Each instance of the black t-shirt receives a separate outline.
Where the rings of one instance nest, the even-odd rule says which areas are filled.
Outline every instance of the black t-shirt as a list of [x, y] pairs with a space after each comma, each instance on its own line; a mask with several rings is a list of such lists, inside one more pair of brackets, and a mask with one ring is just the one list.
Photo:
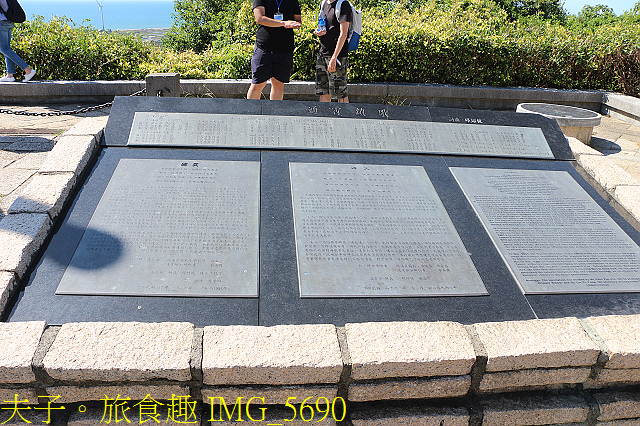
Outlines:
[[[293, 52], [294, 48], [294, 30], [281, 27], [269, 27], [258, 25], [258, 29], [256, 35], [256, 46], [266, 51], [281, 52]], [[274, 18], [274, 14], [279, 10], [283, 15], [283, 20], [294, 20], [294, 15], [301, 15], [301, 10], [298, 0], [253, 0], [253, 9], [260, 6], [265, 7], [265, 17]]]
[[[320, 55], [327, 57], [333, 56], [340, 33], [340, 23], [343, 22], [351, 22], [352, 18], [352, 12], [351, 7], [346, 0], [341, 4], [340, 22], [336, 19], [335, 10], [338, 0], [331, 1], [333, 2], [325, 1], [323, 6], [323, 10], [325, 17], [327, 31], [325, 35], [320, 37]], [[348, 43], [346, 40], [338, 57], [344, 57], [348, 55]]]

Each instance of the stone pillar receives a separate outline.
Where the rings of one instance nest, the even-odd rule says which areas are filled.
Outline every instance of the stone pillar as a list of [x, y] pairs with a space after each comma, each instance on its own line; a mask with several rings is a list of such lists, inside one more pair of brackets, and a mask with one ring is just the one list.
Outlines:
[[179, 97], [181, 96], [180, 81], [180, 77], [179, 73], [154, 73], [146, 75], [146, 82], [147, 96]]

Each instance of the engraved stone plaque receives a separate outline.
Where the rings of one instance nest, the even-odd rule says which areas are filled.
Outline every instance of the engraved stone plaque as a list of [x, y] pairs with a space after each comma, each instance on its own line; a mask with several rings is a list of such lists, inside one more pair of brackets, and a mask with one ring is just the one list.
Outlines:
[[516, 170], [471, 168], [450, 168], [483, 223], [525, 294], [639, 292], [640, 292], [640, 248], [597, 204], [566, 171]]
[[121, 159], [94, 213], [55, 294], [229, 297], [258, 297], [258, 256], [259, 166], [258, 162], [139, 159]]
[[438, 153], [466, 155], [542, 158], [554, 158], [543, 134], [539, 128], [393, 120], [372, 120], [348, 118], [210, 114], [136, 112], [128, 141], [129, 146], [164, 146], [270, 148], [399, 152]]
[[290, 163], [290, 168], [300, 292], [301, 297], [396, 297], [419, 296], [486, 295], [486, 290], [462, 242], [424, 169], [418, 166], [365, 165], [315, 163]]

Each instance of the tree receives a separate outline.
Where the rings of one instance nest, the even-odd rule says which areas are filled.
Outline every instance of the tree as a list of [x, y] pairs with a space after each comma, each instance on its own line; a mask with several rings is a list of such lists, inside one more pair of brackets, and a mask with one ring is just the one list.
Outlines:
[[536, 16], [548, 20], [556, 20], [563, 22], [566, 18], [567, 14], [562, 5], [561, 0], [496, 0], [496, 3], [502, 7], [507, 13], [510, 20], [516, 20], [521, 17]]
[[598, 4], [595, 6], [585, 5], [577, 15], [577, 21], [584, 27], [595, 27], [611, 23], [616, 21], [617, 17], [612, 8], [609, 6]]
[[232, 1], [212, 0], [175, 0], [174, 11], [174, 22], [171, 29], [163, 39], [164, 45], [178, 51], [192, 50], [196, 52], [202, 52], [214, 46], [221, 44], [246, 43], [251, 42], [255, 35], [255, 25], [249, 0]]
[[638, 1], [634, 6], [633, 8], [621, 15], [621, 18], [627, 21], [634, 22], [640, 22], [640, 1]]

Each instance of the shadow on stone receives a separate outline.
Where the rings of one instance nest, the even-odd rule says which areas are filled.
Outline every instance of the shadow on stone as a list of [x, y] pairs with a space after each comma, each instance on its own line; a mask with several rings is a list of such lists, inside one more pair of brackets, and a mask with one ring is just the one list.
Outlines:
[[622, 151], [622, 148], [616, 143], [602, 138], [596, 137], [592, 137], [589, 146], [602, 153], [605, 155], [609, 155], [618, 153]]
[[[85, 231], [81, 241], [69, 265], [71, 267], [79, 269], [88, 270], [100, 269], [117, 262], [122, 256], [124, 251], [124, 247], [121, 241], [112, 235], [98, 230], [89, 228]], [[63, 265], [67, 264], [68, 260], [63, 253], [59, 253], [54, 252], [52, 255], [53, 260]], [[76, 228], [75, 231], [82, 232], [81, 229]]]
[[3, 151], [20, 152], [26, 151], [31, 152], [46, 152], [51, 150], [54, 147], [53, 134], [51, 138], [40, 136], [4, 136], [0, 137], [0, 141], [3, 145]]

